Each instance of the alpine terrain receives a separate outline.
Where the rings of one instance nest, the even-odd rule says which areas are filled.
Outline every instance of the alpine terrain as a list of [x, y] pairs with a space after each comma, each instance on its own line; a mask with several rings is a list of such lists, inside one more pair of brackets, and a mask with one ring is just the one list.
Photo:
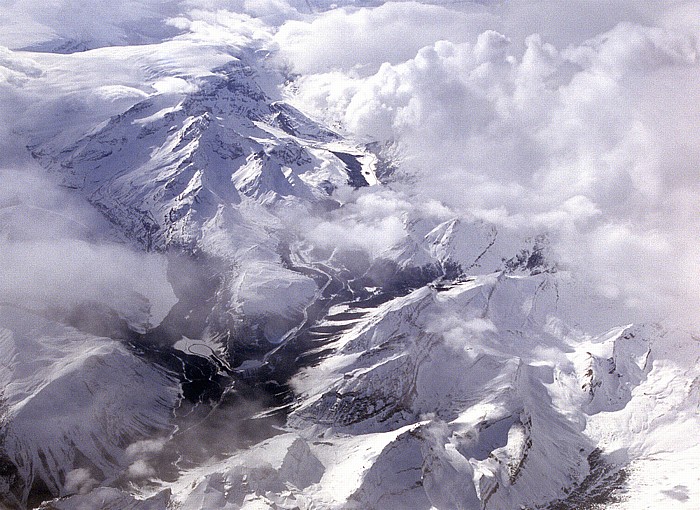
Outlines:
[[337, 509], [442, 510], [699, 508], [700, 504], [700, 308], [699, 279], [700, 134], [700, 1], [539, 2], [530, 0], [478, 1], [247, 1], [159, 0], [113, 3], [0, 1], [0, 456], [0, 508], [54, 510]]

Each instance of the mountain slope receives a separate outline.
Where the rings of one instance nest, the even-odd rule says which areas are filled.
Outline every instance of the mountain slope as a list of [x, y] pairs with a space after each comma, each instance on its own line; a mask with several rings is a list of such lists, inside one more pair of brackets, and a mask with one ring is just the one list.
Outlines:
[[[180, 397], [180, 386], [173, 374], [138, 357], [117, 341], [88, 334], [13, 307], [1, 306], [0, 311], [3, 326], [0, 330], [0, 346], [4, 362], [2, 402], [2, 454], [4, 467], [1, 480], [3, 499], [6, 503], [21, 504], [41, 496], [64, 494], [68, 491], [88, 489], [100, 482], [116, 480], [129, 466], [130, 460], [124, 451], [130, 444], [155, 436], [166, 435], [172, 430], [171, 417]], [[70, 489], [71, 472], [79, 483]]]
[[56, 147], [50, 142], [34, 147], [33, 154], [48, 170], [59, 173], [63, 185], [79, 190], [112, 221], [148, 249], [163, 249], [173, 244], [191, 249], [197, 246], [202, 226], [217, 214], [218, 208], [237, 206], [244, 196], [266, 204], [293, 197], [312, 203], [327, 200], [333, 190], [350, 182], [357, 187], [376, 182], [370, 159], [363, 165], [369, 154], [342, 142], [337, 135], [309, 119], [292, 107], [270, 98], [259, 84], [271, 79], [242, 57], [202, 78], [196, 91], [188, 94], [159, 94], [138, 103], [125, 112], [110, 119], [105, 126], [65, 147]]

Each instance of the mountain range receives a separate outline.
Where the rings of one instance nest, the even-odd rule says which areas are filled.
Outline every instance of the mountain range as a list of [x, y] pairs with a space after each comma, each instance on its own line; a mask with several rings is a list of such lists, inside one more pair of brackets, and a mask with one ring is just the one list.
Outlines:
[[[671, 321], [625, 321], [615, 297], [592, 294], [590, 284], [562, 261], [550, 229], [521, 231], [426, 200], [401, 155], [399, 140], [371, 140], [304, 108], [293, 93], [300, 76], [279, 64], [269, 43], [249, 36], [228, 43], [169, 34], [161, 40], [117, 45], [60, 38], [0, 52], [3, 90], [17, 90], [9, 105], [25, 112], [10, 137], [25, 170], [4, 176], [29, 190], [37, 178], [36, 195], [9, 192], [0, 197], [0, 241], [8, 253], [0, 300], [0, 504], [9, 508], [191, 509], [513, 509], [648, 508], [640, 503], [692, 505], [697, 499], [700, 342], [695, 334]], [[320, 13], [336, 6], [301, 1], [296, 8]], [[351, 8], [374, 8], [382, 2], [366, 2]]]

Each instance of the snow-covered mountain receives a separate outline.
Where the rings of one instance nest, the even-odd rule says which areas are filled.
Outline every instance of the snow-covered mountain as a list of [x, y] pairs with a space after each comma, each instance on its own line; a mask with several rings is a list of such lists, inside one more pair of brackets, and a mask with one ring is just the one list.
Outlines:
[[271, 78], [261, 73], [260, 58], [252, 55], [238, 58], [204, 78], [195, 91], [187, 94], [155, 94], [108, 120], [104, 126], [65, 147], [57, 147], [50, 141], [33, 148], [33, 154], [47, 169], [59, 173], [63, 186], [80, 190], [108, 218], [149, 250], [163, 250], [173, 245], [191, 249], [199, 244], [203, 227], [224, 209], [239, 205], [244, 197], [264, 204], [279, 202], [290, 196], [311, 204], [326, 201], [337, 187], [349, 184], [358, 187], [377, 182], [372, 169], [372, 156], [356, 146], [344, 144], [339, 136], [305, 116], [290, 105], [271, 99], [263, 88]]
[[[299, 45], [290, 34], [308, 24], [324, 34], [345, 23], [379, 27], [401, 8], [417, 19], [453, 15], [480, 25], [507, 7], [486, 2], [353, 2], [297, 1], [255, 6], [241, 1], [223, 10], [190, 2], [144, 2], [141, 12], [117, 12], [101, 29], [75, 34], [54, 19], [51, 8], [30, 22], [28, 5], [6, 11], [36, 29], [0, 51], [0, 110], [18, 120], [1, 125], [0, 175], [8, 185], [0, 195], [0, 327], [0, 507], [59, 509], [502, 509], [655, 508], [669, 503], [692, 509], [698, 500], [700, 377], [698, 336], [675, 317], [627, 320], [629, 310], [645, 309], [619, 289], [619, 276], [581, 270], [570, 240], [603, 215], [583, 189], [559, 209], [529, 214], [490, 208], [477, 194], [500, 193], [509, 208], [526, 187], [524, 179], [499, 187], [468, 166], [478, 160], [443, 151], [489, 152], [488, 137], [511, 133], [526, 149], [501, 148], [522, 166], [560, 164], [566, 141], [545, 130], [536, 115], [551, 95], [577, 86], [572, 77], [602, 53], [608, 62], [634, 58], [589, 44], [560, 53], [532, 37], [522, 57], [505, 56], [506, 38], [489, 29], [462, 48], [438, 42], [401, 68], [385, 62], [360, 62], [350, 70], [337, 67], [310, 77], [297, 74], [280, 44]], [[513, 122], [507, 127], [487, 119], [478, 145], [439, 127], [453, 123], [465, 132], [478, 132], [480, 96], [463, 85], [465, 71], [452, 61], [442, 69], [437, 61], [458, 58], [499, 114]], [[619, 148], [607, 148], [605, 165], [630, 164]], [[528, 114], [538, 131], [530, 139], [515, 132]], [[579, 125], [558, 111], [550, 116], [572, 131]], [[552, 137], [548, 161], [532, 147]], [[555, 178], [540, 171], [532, 180], [546, 188]], [[455, 111], [441, 112], [438, 100], [453, 97]], [[438, 97], [425, 99], [425, 75]], [[470, 207], [460, 208], [442, 196], [462, 198]], [[547, 78], [532, 86], [532, 68]], [[511, 91], [516, 109], [498, 94]], [[658, 46], [668, 42], [657, 33], [650, 40]], [[688, 48], [671, 44], [665, 56]]]

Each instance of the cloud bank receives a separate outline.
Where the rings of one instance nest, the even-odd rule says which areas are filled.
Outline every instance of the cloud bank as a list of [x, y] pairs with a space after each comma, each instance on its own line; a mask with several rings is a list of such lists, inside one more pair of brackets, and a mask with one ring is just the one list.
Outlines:
[[[418, 185], [410, 193], [440, 201], [462, 216], [483, 219], [516, 232], [550, 234], [561, 266], [592, 282], [595, 292], [625, 304], [632, 314], [657, 319], [670, 315], [690, 321], [700, 310], [698, 254], [700, 183], [698, 179], [700, 109], [698, 26], [688, 15], [698, 10], [698, 2], [615, 2], [600, 10], [590, 2], [510, 2], [484, 8], [470, 25], [474, 4], [465, 11], [410, 3], [388, 3], [375, 9], [343, 10], [323, 14], [311, 21], [292, 21], [277, 32], [281, 52], [304, 76], [295, 82], [296, 101], [357, 137], [396, 144], [403, 163], [399, 171]], [[436, 31], [420, 31], [427, 8], [440, 12], [435, 21], [451, 15], [466, 24], [461, 34], [454, 35], [449, 23], [436, 22]], [[331, 30], [337, 35], [363, 33], [346, 45], [325, 43]], [[362, 65], [376, 66], [376, 72], [365, 75], [349, 64], [357, 54]], [[401, 52], [432, 37], [436, 39], [405, 60]], [[389, 10], [391, 21], [379, 22]]]

